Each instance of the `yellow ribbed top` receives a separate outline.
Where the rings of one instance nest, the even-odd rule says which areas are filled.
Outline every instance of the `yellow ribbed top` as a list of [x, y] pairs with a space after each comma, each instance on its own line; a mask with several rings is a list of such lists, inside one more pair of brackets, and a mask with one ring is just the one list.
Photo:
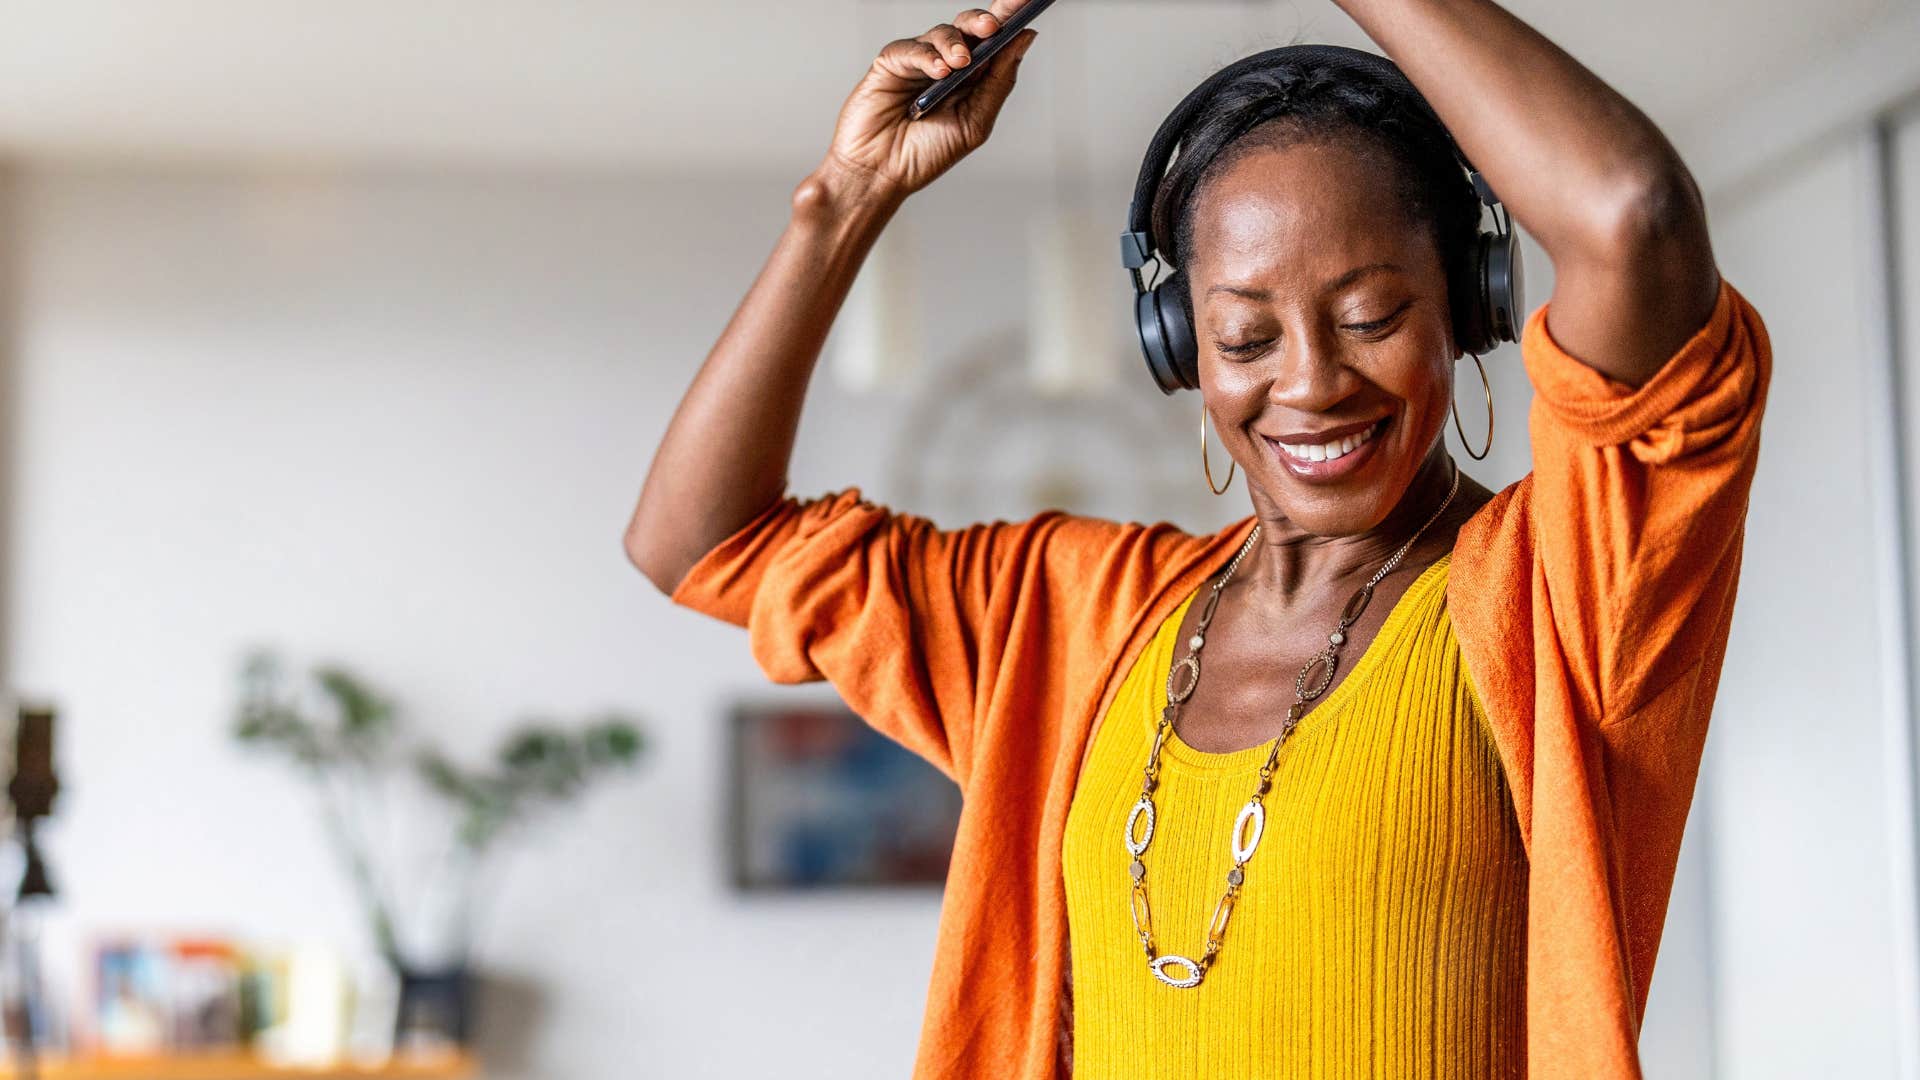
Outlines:
[[[1524, 1076], [1526, 861], [1511, 799], [1482, 709], [1465, 675], [1444, 598], [1449, 554], [1428, 567], [1408, 589], [1345, 679], [1305, 715], [1279, 754], [1266, 824], [1216, 960], [1197, 988], [1173, 989], [1152, 977], [1131, 921], [1129, 861], [1122, 830], [1136, 800], [1189, 596], [1167, 619], [1115, 694], [1073, 798], [1063, 845], [1073, 984], [1073, 1073], [1077, 1080], [1272, 1080], [1371, 1077], [1474, 1079]], [[1156, 827], [1144, 859], [1158, 952], [1199, 957], [1232, 860], [1229, 832], [1253, 790], [1271, 743], [1225, 754], [1196, 751], [1174, 734], [1163, 748]]]

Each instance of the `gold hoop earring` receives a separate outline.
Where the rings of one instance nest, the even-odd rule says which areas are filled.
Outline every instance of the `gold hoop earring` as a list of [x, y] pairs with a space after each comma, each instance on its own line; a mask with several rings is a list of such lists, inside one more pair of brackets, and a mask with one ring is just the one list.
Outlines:
[[1482, 380], [1485, 393], [1488, 416], [1488, 427], [1485, 441], [1481, 452], [1476, 454], [1468, 447], [1466, 437], [1460, 423], [1457, 406], [1457, 399], [1452, 402], [1453, 418], [1464, 450], [1476, 460], [1483, 460], [1490, 452], [1494, 423], [1494, 407], [1491, 387], [1478, 354], [1468, 354], [1473, 358]]
[[1206, 425], [1207, 413], [1203, 399], [1200, 420], [1200, 435], [1202, 459], [1207, 485], [1216, 496], [1223, 494], [1231, 485], [1237, 463], [1230, 463], [1229, 474], [1224, 484], [1216, 488], [1213, 483], [1207, 449]]

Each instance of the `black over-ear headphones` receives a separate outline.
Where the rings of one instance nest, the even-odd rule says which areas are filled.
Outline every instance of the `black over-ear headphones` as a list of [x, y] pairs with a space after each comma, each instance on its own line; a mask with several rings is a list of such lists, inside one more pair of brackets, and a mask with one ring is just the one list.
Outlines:
[[[1164, 121], [1151, 141], [1129, 206], [1127, 230], [1122, 233], [1122, 260], [1134, 284], [1137, 330], [1149, 370], [1164, 394], [1199, 387], [1197, 341], [1181, 298], [1188, 286], [1182, 269], [1151, 287], [1142, 279], [1141, 268], [1150, 260], [1160, 265], [1159, 249], [1150, 229], [1155, 194], [1177, 145], [1192, 117], [1220, 86], [1250, 71], [1279, 64], [1310, 63], [1357, 72], [1384, 82], [1432, 119], [1441, 132], [1446, 130], [1428, 103], [1396, 65], [1384, 56], [1341, 46], [1311, 44], [1284, 46], [1254, 54], [1223, 68], [1188, 94]], [[1448, 142], [1483, 204], [1493, 211], [1497, 232], [1479, 232], [1468, 259], [1449, 269], [1455, 341], [1465, 354], [1482, 355], [1501, 341], [1516, 342], [1523, 310], [1520, 252], [1499, 200], [1448, 133]]]

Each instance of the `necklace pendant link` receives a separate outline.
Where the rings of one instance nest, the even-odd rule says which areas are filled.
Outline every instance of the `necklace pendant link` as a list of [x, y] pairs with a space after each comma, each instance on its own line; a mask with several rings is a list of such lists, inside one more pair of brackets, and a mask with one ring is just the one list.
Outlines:
[[[1148, 795], [1143, 794], [1133, 807], [1127, 819], [1124, 834], [1125, 847], [1136, 859], [1146, 851], [1151, 841], [1155, 823], [1155, 805]], [[1144, 815], [1145, 821], [1144, 831], [1136, 838], [1136, 823]]]
[[[1176, 954], [1166, 954], [1152, 960], [1148, 966], [1154, 976], [1168, 986], [1180, 989], [1192, 988], [1200, 984], [1204, 974], [1204, 967], [1198, 962]], [[1177, 977], [1169, 974], [1166, 968], [1170, 967], [1183, 968], [1188, 974]]]
[[1152, 923], [1150, 904], [1145, 891], [1144, 881], [1136, 879], [1130, 894], [1130, 907], [1134, 925], [1143, 942], [1151, 947]]
[[[1328, 689], [1333, 680], [1337, 666], [1337, 653], [1330, 647], [1311, 659], [1298, 675], [1296, 681], [1296, 692], [1304, 700], [1309, 701], [1317, 698]], [[1317, 668], [1321, 668], [1322, 672], [1318, 680], [1310, 689], [1307, 685], [1307, 677]]]
[[1233, 862], [1237, 868], [1251, 858], [1263, 834], [1266, 813], [1263, 801], [1255, 797], [1247, 802], [1237, 816], [1231, 833]]
[[[1168, 700], [1174, 704], [1184, 703], [1196, 688], [1200, 673], [1199, 659], [1196, 653], [1191, 653], [1175, 664], [1169, 671], [1166, 690]], [[1183, 670], [1188, 673], [1184, 685], [1179, 685], [1178, 675]]]
[[1374, 593], [1375, 585], [1371, 581], [1361, 586], [1350, 598], [1343, 611], [1339, 629], [1344, 630], [1355, 622], [1366, 609]]
[[1232, 890], [1222, 895], [1217, 905], [1213, 917], [1209, 924], [1205, 951], [1208, 960], [1221, 949], [1224, 935], [1235, 904], [1235, 895]]
[[1199, 632], [1204, 633], [1205, 629], [1209, 626], [1218, 606], [1220, 595], [1224, 587], [1226, 578], [1222, 578], [1220, 582], [1210, 589], [1197, 620], [1197, 628]]

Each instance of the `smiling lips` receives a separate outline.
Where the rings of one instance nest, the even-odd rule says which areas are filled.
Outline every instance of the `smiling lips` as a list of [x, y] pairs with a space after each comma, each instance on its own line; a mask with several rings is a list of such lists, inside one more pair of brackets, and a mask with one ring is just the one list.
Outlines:
[[1358, 468], [1372, 456], [1372, 443], [1391, 418], [1383, 417], [1376, 421], [1328, 430], [1325, 438], [1310, 442], [1300, 441], [1300, 436], [1289, 436], [1288, 441], [1267, 437], [1262, 437], [1289, 471], [1303, 479], [1327, 480], [1342, 476]]
[[1372, 439], [1382, 425], [1378, 420], [1342, 429], [1329, 429], [1338, 433], [1323, 441], [1285, 441], [1278, 439], [1268, 439], [1291, 457], [1304, 462], [1317, 462], [1337, 459], [1354, 450]]

